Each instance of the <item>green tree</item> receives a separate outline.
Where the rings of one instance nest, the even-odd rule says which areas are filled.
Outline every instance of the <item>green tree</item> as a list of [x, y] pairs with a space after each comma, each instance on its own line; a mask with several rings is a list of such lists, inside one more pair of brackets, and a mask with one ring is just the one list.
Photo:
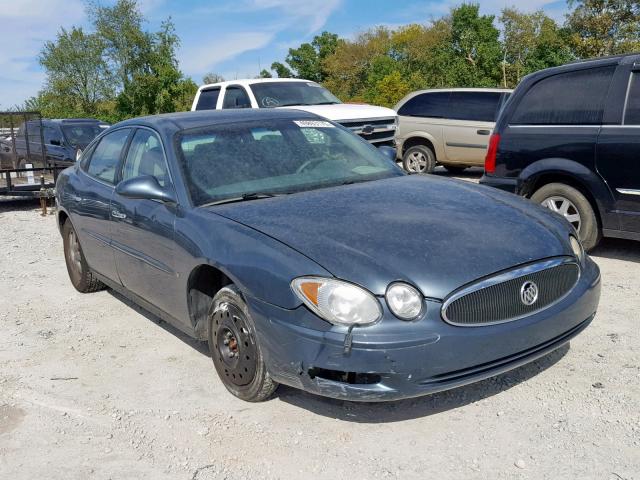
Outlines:
[[640, 3], [635, 0], [568, 0], [569, 6], [574, 8], [567, 17], [566, 26], [570, 34], [570, 41], [576, 55], [580, 58], [588, 58], [636, 51], [640, 49]]
[[46, 83], [39, 104], [46, 109], [57, 116], [94, 116], [100, 111], [100, 104], [113, 95], [114, 89], [112, 77], [103, 56], [104, 44], [99, 37], [93, 34], [87, 34], [80, 28], [72, 27], [71, 30], [62, 29], [57, 35], [56, 40], [46, 42], [39, 56], [39, 61], [46, 71], [47, 75]]
[[258, 77], [259, 78], [272, 78], [272, 73], [265, 69], [262, 69], [259, 74]]
[[226, 81], [225, 80], [223, 76], [213, 72], [212, 72], [205, 74], [202, 80], [204, 84], [211, 84], [218, 83]]
[[513, 8], [507, 8], [502, 11], [500, 19], [502, 25], [503, 43], [502, 82], [504, 87], [512, 87], [518, 84], [522, 77], [527, 74], [538, 70], [566, 63], [573, 58], [565, 37], [555, 21], [541, 11], [528, 14]]
[[289, 67], [286, 67], [277, 61], [272, 65], [272, 69], [276, 71], [280, 77], [285, 75], [280, 75], [279, 68], [282, 73], [290, 73], [295, 72], [295, 77], [321, 82], [325, 79], [327, 74], [325, 69], [324, 62], [326, 58], [334, 53], [338, 43], [338, 35], [324, 31], [319, 35], [315, 36], [311, 43], [303, 43], [297, 48], [290, 48], [285, 61]]
[[271, 66], [271, 70], [275, 71], [278, 78], [290, 78], [294, 76], [290, 69], [280, 62], [273, 62]]

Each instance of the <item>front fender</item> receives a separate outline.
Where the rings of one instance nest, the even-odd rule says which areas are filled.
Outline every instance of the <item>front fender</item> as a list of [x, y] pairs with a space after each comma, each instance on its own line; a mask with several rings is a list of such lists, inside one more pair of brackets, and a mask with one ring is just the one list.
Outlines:
[[206, 210], [200, 210], [176, 220], [176, 241], [179, 247], [177, 253], [177, 269], [186, 281], [193, 270], [203, 264], [210, 265], [224, 273], [242, 292], [260, 300], [282, 308], [291, 309], [298, 307], [302, 303], [290, 288], [290, 283], [293, 278], [304, 275], [332, 276], [332, 274], [304, 255], [279, 241], [252, 228], [227, 218]]
[[533, 193], [533, 189], [540, 178], [544, 175], [551, 175], [561, 177], [569, 177], [573, 180], [581, 185], [591, 192], [599, 210], [600, 218], [604, 220], [609, 213], [614, 209], [615, 198], [609, 187], [603, 179], [592, 170], [585, 166], [575, 161], [563, 158], [548, 158], [534, 162], [523, 169], [518, 178], [518, 189], [520, 194], [528, 197]]

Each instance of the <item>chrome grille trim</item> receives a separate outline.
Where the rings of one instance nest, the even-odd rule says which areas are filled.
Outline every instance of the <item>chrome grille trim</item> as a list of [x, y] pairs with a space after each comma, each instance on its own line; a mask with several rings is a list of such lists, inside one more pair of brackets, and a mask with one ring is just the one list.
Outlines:
[[[466, 327], [481, 327], [514, 321], [535, 314], [560, 302], [569, 295], [579, 280], [581, 272], [579, 265], [574, 257], [558, 257], [534, 263], [491, 276], [462, 288], [454, 292], [446, 298], [441, 309], [441, 314], [444, 321], [452, 325]], [[544, 273], [548, 270], [562, 268], [568, 266], [575, 266], [575, 281], [560, 295], [549, 302], [542, 304], [539, 308], [531, 309], [520, 315], [492, 321], [460, 322], [448, 317], [448, 310], [453, 303], [463, 298], [491, 287], [501, 286], [508, 282], [515, 280], [527, 281], [534, 277]], [[508, 307], [509, 299], [497, 298], [497, 300], [502, 302], [501, 307]]]

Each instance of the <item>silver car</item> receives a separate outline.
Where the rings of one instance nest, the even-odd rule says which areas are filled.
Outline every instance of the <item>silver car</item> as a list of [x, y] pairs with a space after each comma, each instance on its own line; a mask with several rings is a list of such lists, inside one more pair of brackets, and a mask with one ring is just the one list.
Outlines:
[[453, 172], [460, 172], [469, 166], [483, 166], [489, 138], [494, 126], [498, 113], [513, 90], [484, 88], [466, 89], [450, 89], [422, 90], [408, 94], [394, 107], [399, 116], [399, 124], [396, 135], [398, 158], [402, 160], [404, 169], [411, 172], [430, 173], [438, 163]]

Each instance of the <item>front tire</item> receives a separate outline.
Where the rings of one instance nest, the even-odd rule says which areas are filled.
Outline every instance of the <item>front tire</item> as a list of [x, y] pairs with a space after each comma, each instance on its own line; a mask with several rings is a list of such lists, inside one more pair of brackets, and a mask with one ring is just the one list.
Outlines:
[[81, 293], [91, 293], [105, 288], [105, 285], [95, 277], [88, 265], [85, 258], [76, 233], [69, 219], [67, 219], [64, 224], [62, 230], [65, 261], [70, 280], [73, 286]]
[[596, 214], [588, 199], [578, 189], [562, 183], [550, 183], [540, 188], [531, 196], [531, 200], [563, 216], [574, 228], [578, 234], [578, 236], [586, 250], [591, 250], [598, 244], [601, 238], [601, 233]]
[[407, 172], [414, 173], [432, 173], [436, 165], [436, 158], [434, 152], [428, 147], [424, 145], [418, 145], [408, 148], [403, 157], [403, 167]]
[[231, 285], [221, 289], [215, 296], [210, 309], [208, 327], [208, 344], [214, 365], [219, 377], [229, 392], [240, 399], [251, 402], [259, 402], [268, 399], [278, 387], [278, 383], [273, 380], [268, 373], [258, 341], [254, 322], [251, 317], [247, 306], [237, 288]]

